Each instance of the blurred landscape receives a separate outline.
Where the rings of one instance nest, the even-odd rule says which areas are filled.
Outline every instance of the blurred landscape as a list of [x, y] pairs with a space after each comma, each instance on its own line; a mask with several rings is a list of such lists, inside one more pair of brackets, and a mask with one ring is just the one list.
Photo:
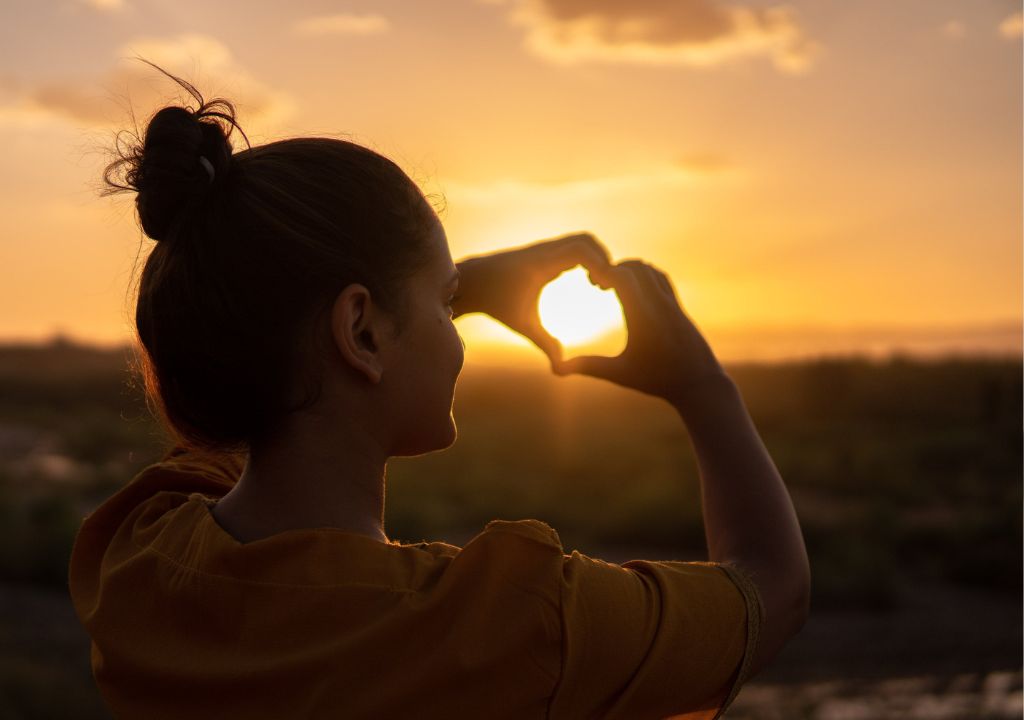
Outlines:
[[[727, 366], [792, 494], [811, 556], [813, 579], [812, 620], [770, 669], [746, 686], [727, 716], [733, 718], [1021, 717], [1022, 489], [1022, 365], [1020, 357], [851, 357]], [[442, 540], [462, 546], [491, 519], [539, 518], [557, 529], [565, 548], [619, 563], [632, 558], [697, 560], [706, 559], [696, 462], [683, 423], [666, 403], [589, 377], [555, 377], [546, 371], [466, 365], [457, 387], [454, 410], [460, 437], [449, 451], [391, 461], [388, 471], [386, 533], [403, 542]], [[166, 451], [167, 439], [148, 413], [141, 389], [128, 372], [129, 349], [104, 350], [57, 340], [46, 345], [0, 346], [0, 717], [107, 717], [91, 679], [88, 638], [73, 615], [66, 587], [69, 552], [81, 518]]]

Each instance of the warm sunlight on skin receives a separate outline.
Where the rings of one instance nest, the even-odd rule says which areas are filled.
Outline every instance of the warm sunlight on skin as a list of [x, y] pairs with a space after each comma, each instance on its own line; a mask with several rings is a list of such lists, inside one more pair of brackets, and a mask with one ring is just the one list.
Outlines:
[[616, 340], [608, 334], [618, 328], [624, 339], [624, 319], [621, 305], [614, 290], [602, 290], [590, 283], [585, 269], [579, 266], [565, 272], [544, 287], [538, 300], [538, 309], [542, 325], [567, 348], [578, 350], [581, 346], [592, 346], [596, 341], [601, 341], [602, 353], [617, 354], [617, 352], [608, 353], [606, 346]]

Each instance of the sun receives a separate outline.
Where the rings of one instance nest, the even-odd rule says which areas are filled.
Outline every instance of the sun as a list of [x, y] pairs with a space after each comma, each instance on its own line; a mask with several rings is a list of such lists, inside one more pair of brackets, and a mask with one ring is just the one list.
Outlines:
[[562, 274], [543, 288], [538, 301], [538, 310], [542, 326], [561, 342], [564, 348], [578, 350], [585, 347], [594, 352], [615, 354], [624, 347], [625, 334], [622, 308], [614, 289], [602, 290], [589, 282], [586, 269], [578, 265]]

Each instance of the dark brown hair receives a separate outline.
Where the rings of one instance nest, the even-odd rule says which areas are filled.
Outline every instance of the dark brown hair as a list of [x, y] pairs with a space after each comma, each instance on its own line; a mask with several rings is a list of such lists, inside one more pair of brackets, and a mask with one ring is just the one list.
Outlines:
[[105, 194], [134, 190], [139, 221], [145, 234], [156, 241], [140, 275], [135, 313], [137, 363], [151, 409], [157, 412], [176, 442], [211, 451], [244, 452], [268, 437], [285, 415], [312, 405], [319, 398], [321, 362], [329, 348], [329, 311], [337, 294], [350, 283], [364, 284], [375, 302], [392, 315], [400, 333], [406, 304], [403, 282], [430, 259], [428, 237], [437, 221], [434, 210], [412, 180], [395, 163], [376, 152], [349, 141], [320, 137], [286, 139], [247, 148], [234, 153], [229, 136], [239, 128], [232, 103], [223, 99], [206, 100], [193, 85], [153, 65], [188, 91], [198, 107], [167, 106], [152, 115], [143, 137], [116, 143], [117, 158], [104, 170]]

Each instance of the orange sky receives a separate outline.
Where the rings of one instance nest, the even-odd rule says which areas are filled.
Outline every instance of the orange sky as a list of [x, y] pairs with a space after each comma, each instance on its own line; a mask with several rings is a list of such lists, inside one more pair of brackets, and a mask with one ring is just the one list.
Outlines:
[[[429, 193], [444, 194], [443, 219], [455, 258], [582, 230], [594, 232], [618, 259], [641, 257], [668, 271], [686, 308], [725, 360], [852, 351], [1020, 350], [1022, 299], [1021, 4], [924, 0], [789, 3], [646, 0], [631, 2], [560, 0], [225, 3], [101, 0], [42, 3], [17, 0], [0, 8], [0, 126], [6, 137], [0, 198], [0, 339], [40, 339], [55, 333], [111, 344], [130, 338], [128, 285], [136, 255], [151, 245], [139, 235], [128, 199], [99, 199], [95, 191], [111, 129], [126, 124], [125, 96], [144, 118], [174, 89], [126, 58], [136, 52], [194, 80], [204, 92], [238, 100], [241, 123], [255, 143], [300, 134], [340, 134], [389, 155]], [[458, 321], [472, 358], [504, 353], [541, 356], [489, 319], [471, 315]]]

